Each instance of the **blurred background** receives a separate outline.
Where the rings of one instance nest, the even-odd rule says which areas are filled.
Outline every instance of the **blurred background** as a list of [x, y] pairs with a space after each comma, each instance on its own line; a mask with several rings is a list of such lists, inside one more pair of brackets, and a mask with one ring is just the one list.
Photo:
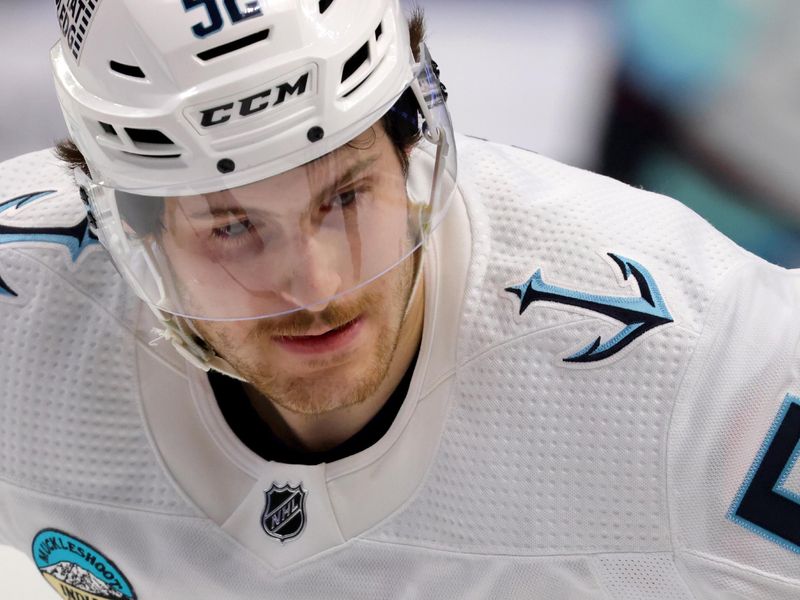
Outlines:
[[[418, 0], [427, 13], [430, 47], [450, 92], [450, 106], [458, 131], [527, 149], [680, 199], [746, 248], [780, 265], [800, 266], [800, 144], [800, 39], [795, 28], [800, 19], [800, 2], [793, 0], [470, 0]], [[58, 35], [52, 0], [1, 0], [0, 13], [0, 160], [50, 146], [65, 133], [49, 75], [48, 52]], [[49, 598], [51, 593], [30, 562], [20, 562], [19, 554], [0, 547], [0, 577], [7, 595], [22, 598]]]
[[[451, 94], [450, 102], [456, 128], [465, 133], [522, 147], [680, 199], [751, 251], [785, 266], [800, 266], [800, 170], [794, 163], [800, 148], [800, 39], [794, 27], [800, 20], [800, 4], [794, 0], [492, 0], [418, 0], [427, 12], [429, 45]], [[2, 0], [0, 7], [0, 115], [0, 160], [50, 145], [65, 132], [50, 80], [47, 52], [58, 36], [52, 0]]]

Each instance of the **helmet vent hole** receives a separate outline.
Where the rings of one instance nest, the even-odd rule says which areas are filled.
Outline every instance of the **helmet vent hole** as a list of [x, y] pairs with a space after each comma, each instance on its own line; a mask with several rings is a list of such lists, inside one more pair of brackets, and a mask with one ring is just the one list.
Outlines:
[[134, 143], [149, 144], [174, 145], [174, 142], [162, 132], [157, 130], [126, 128], [124, 129]]
[[143, 158], [162, 159], [171, 159], [180, 158], [182, 154], [170, 154], [156, 155], [140, 154], [132, 152], [126, 151], [122, 151], [122, 153], [127, 155], [132, 156]]
[[203, 61], [209, 61], [214, 59], [237, 51], [257, 43], [268, 39], [270, 32], [270, 28], [254, 33], [233, 41], [204, 51], [197, 54], [198, 58]]
[[364, 85], [369, 78], [371, 74], [370, 74], [349, 91], [343, 94], [342, 98], [347, 98], [353, 94]]
[[156, 158], [160, 159], [167, 158], [179, 158], [182, 156], [179, 154], [136, 154], [136, 152], [128, 152], [124, 150], [121, 152], [130, 156], [137, 156], [141, 158]]
[[383, 32], [382, 27], [382, 23], [379, 23], [379, 24], [375, 31], [375, 35], [376, 41], [379, 40], [382, 35]]
[[140, 67], [132, 65], [128, 65], [111, 60], [109, 64], [111, 70], [128, 77], [143, 79], [146, 77], [144, 73]]
[[344, 65], [341, 81], [343, 83], [349, 79], [361, 66], [369, 60], [369, 44], [365, 43], [361, 48], [348, 59]]
[[332, 4], [334, 0], [319, 0], [319, 10], [320, 14], [321, 14], [325, 13]]
[[102, 122], [98, 122], [101, 127], [105, 133], [116, 136], [118, 135], [116, 131], [113, 126], [107, 123]]

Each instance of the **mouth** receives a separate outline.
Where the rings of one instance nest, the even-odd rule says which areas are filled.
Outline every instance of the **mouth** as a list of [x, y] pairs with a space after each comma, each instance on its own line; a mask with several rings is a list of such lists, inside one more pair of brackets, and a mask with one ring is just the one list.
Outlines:
[[274, 338], [278, 345], [288, 351], [303, 354], [317, 354], [336, 351], [342, 349], [356, 338], [362, 328], [363, 320], [360, 316], [340, 326], [322, 331], [318, 333], [295, 336], [278, 336]]

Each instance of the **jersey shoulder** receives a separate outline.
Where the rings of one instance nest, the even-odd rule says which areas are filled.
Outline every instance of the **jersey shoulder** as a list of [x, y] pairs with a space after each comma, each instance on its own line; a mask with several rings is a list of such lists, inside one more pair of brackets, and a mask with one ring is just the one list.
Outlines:
[[[590, 372], [592, 405], [636, 412], [646, 422], [662, 424], [663, 462], [667, 475], [662, 484], [669, 516], [670, 543], [691, 587], [708, 598], [795, 598], [800, 592], [800, 376], [796, 368], [800, 357], [800, 273], [772, 265], [743, 250], [678, 201], [512, 148], [484, 145], [476, 152], [475, 183], [481, 199], [473, 213], [482, 214], [489, 259], [484, 275], [483, 289], [512, 290], [519, 314], [494, 323], [508, 323], [507, 341], [524, 334], [531, 339], [525, 351], [518, 342], [506, 342], [516, 358], [534, 346], [548, 348], [546, 359], [562, 366], [553, 372], [536, 365], [572, 404]], [[627, 444], [645, 456], [650, 455], [642, 424], [628, 430], [642, 434]], [[635, 469], [643, 475], [654, 466], [643, 459]], [[607, 395], [603, 392], [613, 381], [617, 387]], [[595, 448], [611, 456], [613, 448]], [[516, 275], [517, 284], [506, 285]]]
[[[45, 261], [59, 273], [70, 270], [67, 266], [76, 264], [87, 249], [96, 248], [98, 240], [89, 227], [86, 211], [71, 176], [50, 149], [25, 155], [0, 163], [0, 252], [5, 258], [7, 270], [13, 260], [10, 256], [23, 253]], [[12, 293], [7, 284], [4, 288], [6, 294]]]
[[[70, 176], [49, 150], [26, 155], [0, 164], [0, 352], [0, 438], [5, 441], [0, 450], [0, 506], [28, 490], [53, 498], [152, 508], [168, 496], [173, 506], [183, 506], [158, 466], [141, 421], [136, 349], [141, 343], [136, 327], [141, 305], [123, 281], [88, 226], [86, 211]], [[159, 480], [158, 490], [154, 495], [148, 486], [130, 485], [141, 473], [140, 468]], [[14, 509], [20, 520], [35, 517], [34, 512]], [[5, 523], [0, 523], [0, 540], [9, 534]], [[103, 469], [96, 468], [102, 458]]]
[[[66, 166], [57, 158], [53, 149], [46, 149], [22, 155], [0, 162], [0, 201], [5, 211], [32, 203], [34, 198], [47, 197], [51, 209], [57, 204], [63, 208], [70, 207], [78, 212], [83, 210], [74, 181]], [[8, 203], [15, 198], [20, 205]]]
[[800, 299], [800, 271], [789, 271], [770, 265], [753, 263], [731, 274], [712, 305], [674, 412], [670, 437], [669, 468], [671, 475], [670, 498], [676, 548], [690, 575], [703, 585], [705, 591], [736, 598], [779, 598], [800, 596], [800, 387], [800, 320], [796, 317]]
[[[727, 276], [743, 265], [761, 261], [718, 232], [708, 222], [676, 200], [626, 185], [613, 179], [575, 168], [522, 149], [467, 139], [460, 145], [461, 181], [473, 231], [473, 286], [492, 296], [511, 288], [518, 310], [527, 311], [535, 302], [539, 312], [555, 309], [606, 319], [617, 317], [624, 305], [647, 303], [652, 314], [696, 335], [702, 330], [707, 311]], [[519, 333], [519, 319], [509, 320], [505, 306], [502, 315], [495, 315], [494, 323], [508, 322], [510, 336]], [[476, 342], [480, 345], [496, 338], [495, 333]]]
[[[786, 401], [797, 356], [791, 309], [798, 300], [793, 275], [744, 251], [679, 202], [513, 148], [464, 139], [459, 145], [460, 184], [468, 214], [472, 237], [471, 268], [462, 301], [457, 394], [441, 443], [449, 462], [433, 467], [433, 478], [468, 510], [480, 514], [480, 499], [473, 499], [472, 489], [490, 489], [494, 504], [522, 511], [536, 527], [534, 537], [503, 513], [476, 534], [474, 524], [452, 530], [452, 546], [465, 550], [462, 540], [495, 544], [502, 553], [662, 553], [676, 560], [690, 587], [707, 598], [796, 597], [797, 563], [796, 553], [732, 521], [729, 514], [765, 441]], [[800, 470], [788, 469], [783, 486], [800, 496]], [[416, 500], [417, 515], [442, 509]], [[485, 464], [503, 464], [500, 474], [475, 468]], [[414, 522], [402, 522], [403, 529], [414, 530]], [[791, 512], [784, 522], [800, 522]], [[776, 482], [791, 456], [775, 474]], [[621, 518], [621, 505], [631, 518]]]

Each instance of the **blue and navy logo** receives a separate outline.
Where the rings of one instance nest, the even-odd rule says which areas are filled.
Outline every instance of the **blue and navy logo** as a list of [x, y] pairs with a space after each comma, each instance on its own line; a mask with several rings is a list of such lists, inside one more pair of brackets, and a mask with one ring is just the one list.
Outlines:
[[201, 39], [221, 31], [226, 24], [222, 14], [226, 14], [231, 24], [235, 25], [240, 22], [263, 15], [259, 0], [245, 0], [240, 7], [239, 0], [182, 0], [185, 12], [202, 7], [205, 11], [207, 22], [203, 21], [195, 24], [191, 28], [195, 36]]
[[39, 532], [33, 540], [32, 549], [34, 561], [45, 579], [65, 600], [136, 600], [136, 594], [127, 579], [115, 564], [95, 548], [79, 539], [56, 529], [46, 529]]
[[[0, 224], [0, 245], [9, 243], [28, 242], [43, 242], [63, 245], [69, 250], [73, 263], [77, 260], [84, 249], [94, 244], [98, 243], [98, 239], [90, 227], [88, 217], [84, 217], [81, 221], [73, 225], [64, 227], [31, 227]], [[49, 197], [57, 191], [47, 190], [23, 195], [0, 203], [0, 215], [6, 216], [13, 211], [21, 211], [26, 207]], [[0, 296], [15, 296], [19, 295], [5, 282], [0, 273]]]
[[751, 531], [793, 552], [800, 554], [800, 491], [790, 489], [787, 483], [800, 458], [800, 398], [787, 395], [728, 513], [728, 518]]
[[520, 298], [520, 315], [528, 308], [531, 303], [543, 301], [578, 307], [608, 316], [622, 323], [625, 327], [613, 337], [605, 342], [599, 337], [579, 351], [563, 360], [572, 363], [585, 363], [601, 361], [614, 355], [652, 329], [674, 321], [654, 279], [646, 268], [632, 260], [609, 252], [608, 254], [620, 269], [626, 281], [632, 277], [636, 281], [640, 293], [638, 297], [596, 295], [547, 284], [544, 280], [541, 270], [538, 270], [524, 283], [504, 289]]

